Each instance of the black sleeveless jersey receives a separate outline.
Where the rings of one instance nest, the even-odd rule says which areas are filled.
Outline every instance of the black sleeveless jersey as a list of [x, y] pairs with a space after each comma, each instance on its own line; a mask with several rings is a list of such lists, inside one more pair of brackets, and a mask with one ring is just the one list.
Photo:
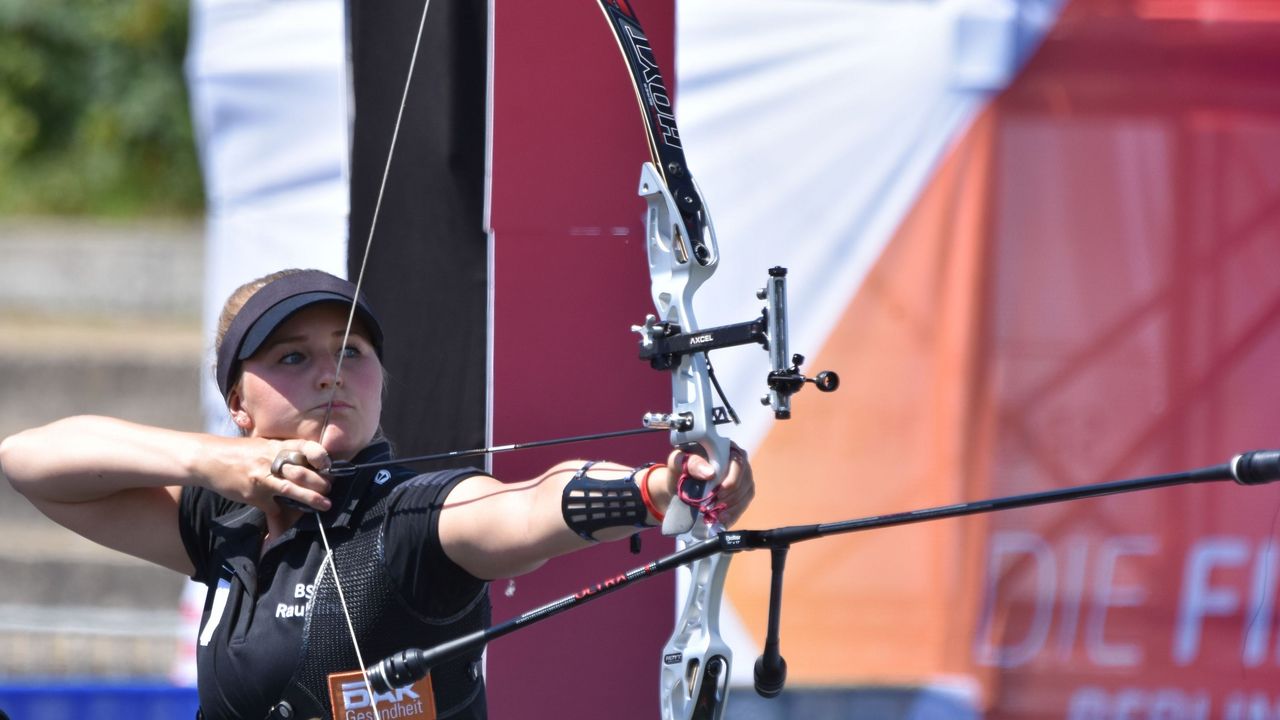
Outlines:
[[[196, 571], [193, 578], [209, 586], [197, 646], [198, 684], [202, 715], [209, 720], [239, 718], [263, 720], [283, 701], [291, 718], [331, 718], [327, 676], [359, 667], [314, 515], [307, 515], [264, 550], [265, 516], [256, 508], [229, 501], [208, 490], [184, 488], [179, 522], [183, 539]], [[420, 474], [396, 467], [362, 472], [332, 490], [333, 508], [319, 516], [325, 525], [338, 574], [366, 664], [370, 664], [407, 647], [426, 648], [487, 626], [491, 617], [486, 585], [451, 562], [440, 547], [437, 526], [440, 508], [452, 487], [478, 470], [454, 470]], [[435, 668], [432, 679], [438, 718], [485, 718], [484, 690], [478, 654]], [[358, 454], [356, 464], [389, 457], [389, 447], [381, 442]]]

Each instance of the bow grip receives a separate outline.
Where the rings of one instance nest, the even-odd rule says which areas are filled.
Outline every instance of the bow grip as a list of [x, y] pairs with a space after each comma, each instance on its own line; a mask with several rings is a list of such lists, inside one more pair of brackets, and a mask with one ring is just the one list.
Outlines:
[[[672, 444], [684, 451], [702, 455], [712, 463], [714, 470], [713, 479], [703, 480], [687, 477], [682, 481], [679, 494], [694, 499], [701, 499], [713, 492], [728, 471], [730, 441], [714, 432], [714, 426], [710, 426], [710, 432], [702, 433], [696, 440], [685, 436], [693, 435], [695, 431], [683, 432], [672, 430]], [[698, 508], [680, 501], [676, 496], [669, 506], [663, 521], [662, 533], [668, 537], [689, 532], [694, 526], [699, 514]]]

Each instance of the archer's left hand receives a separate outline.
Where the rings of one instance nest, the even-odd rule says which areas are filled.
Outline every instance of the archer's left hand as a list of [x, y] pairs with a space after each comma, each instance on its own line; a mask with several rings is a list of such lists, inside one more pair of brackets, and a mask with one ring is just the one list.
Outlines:
[[[718, 518], [725, 527], [730, 527], [740, 518], [752, 501], [755, 491], [752, 471], [745, 451], [735, 444], [730, 443], [729, 466], [721, 482], [716, 486], [714, 506], [718, 508]], [[677, 496], [679, 478], [683, 472], [688, 472], [692, 477], [702, 480], [714, 479], [714, 466], [705, 458], [700, 455], [677, 450], [669, 454], [667, 464], [668, 490], [672, 503], [682, 502]]]

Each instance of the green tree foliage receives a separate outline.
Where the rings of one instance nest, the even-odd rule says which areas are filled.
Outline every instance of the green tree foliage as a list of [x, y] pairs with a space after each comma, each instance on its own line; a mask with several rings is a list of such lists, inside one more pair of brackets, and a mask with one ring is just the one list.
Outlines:
[[202, 194], [182, 71], [187, 35], [187, 0], [0, 0], [0, 213], [129, 216], [148, 214], [187, 215], [201, 210]]

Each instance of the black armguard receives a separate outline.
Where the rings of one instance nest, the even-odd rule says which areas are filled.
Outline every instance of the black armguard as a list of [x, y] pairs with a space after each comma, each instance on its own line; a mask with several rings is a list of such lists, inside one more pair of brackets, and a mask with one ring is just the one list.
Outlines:
[[567, 526], [586, 540], [595, 541], [594, 533], [599, 530], [614, 527], [645, 527], [648, 514], [639, 489], [631, 477], [614, 480], [602, 480], [588, 476], [587, 472], [594, 462], [587, 462], [573, 477], [564, 488], [562, 496], [562, 514]]

